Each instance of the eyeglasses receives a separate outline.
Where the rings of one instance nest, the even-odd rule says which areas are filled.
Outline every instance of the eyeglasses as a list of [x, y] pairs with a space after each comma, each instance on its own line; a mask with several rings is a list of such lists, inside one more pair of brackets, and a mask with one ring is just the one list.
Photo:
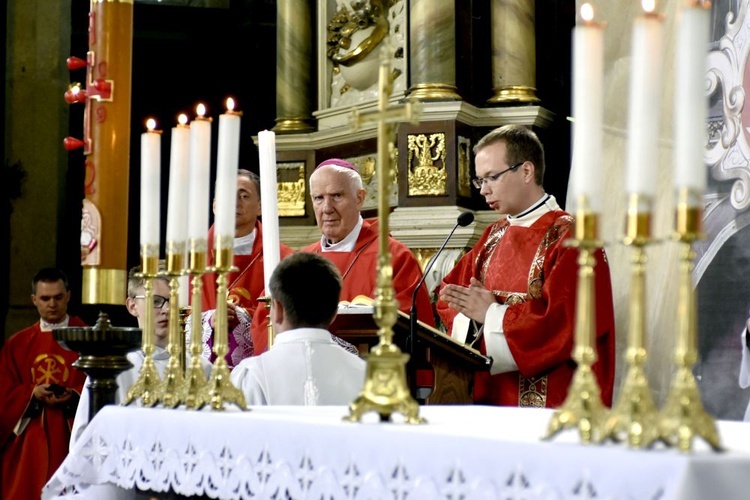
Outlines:
[[[160, 309], [166, 304], [168, 304], [170, 299], [166, 297], [158, 295], [153, 295], [154, 303], [154, 309]], [[137, 295], [132, 298], [137, 299], [144, 299], [147, 297], [144, 295]]]
[[472, 183], [477, 189], [481, 189], [485, 183], [489, 182], [493, 182], [500, 178], [504, 174], [513, 170], [519, 167], [525, 163], [525, 161], [522, 161], [511, 166], [505, 170], [495, 174], [490, 175], [486, 177], [477, 177], [472, 179]]

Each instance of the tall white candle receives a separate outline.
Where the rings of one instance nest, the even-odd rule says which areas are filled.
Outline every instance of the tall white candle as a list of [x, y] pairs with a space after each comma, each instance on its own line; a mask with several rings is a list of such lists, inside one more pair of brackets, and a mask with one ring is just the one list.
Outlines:
[[177, 126], [172, 128], [171, 135], [171, 143], [169, 189], [167, 224], [167, 242], [184, 243], [187, 239], [187, 224], [188, 190], [190, 133], [186, 115], [180, 114]]
[[188, 237], [192, 240], [207, 240], [209, 210], [210, 172], [211, 128], [211, 119], [204, 116], [206, 111], [204, 104], [198, 104], [197, 109], [197, 117], [191, 122], [190, 131], [189, 186], [189, 202]]
[[683, 8], [680, 12], [678, 31], [675, 88], [675, 112], [674, 116], [675, 130], [674, 157], [675, 164], [674, 177], [675, 188], [690, 188], [701, 194], [705, 190], [707, 174], [704, 159], [704, 147], [706, 141], [707, 97], [704, 90], [706, 74], [710, 19], [710, 9], [702, 4]]
[[577, 201], [579, 196], [586, 196], [590, 209], [597, 213], [601, 210], [603, 182], [602, 150], [603, 130], [603, 25], [593, 22], [593, 9], [589, 3], [582, 5], [581, 12], [582, 21], [573, 29], [573, 149], [573, 192]]
[[239, 165], [240, 120], [241, 114], [234, 111], [234, 102], [230, 97], [227, 101], [227, 112], [219, 116], [219, 121], [216, 186], [215, 193], [216, 206], [215, 215], [215, 242], [220, 241], [216, 236], [234, 237], [235, 231], [235, 225], [237, 194], [237, 173]]
[[[656, 193], [656, 173], [658, 166], [658, 150], [661, 100], [663, 35], [662, 17], [652, 12], [646, 12], [634, 21], [631, 51], [631, 59], [627, 164], [626, 188], [628, 193], [644, 194], [653, 197]], [[644, 10], [648, 6], [644, 0]]]
[[270, 296], [269, 281], [272, 273], [280, 260], [277, 194], [277, 179], [275, 135], [272, 131], [265, 130], [258, 133], [258, 138], [261, 190], [261, 205], [263, 229], [264, 279], [266, 294]]
[[156, 129], [156, 122], [152, 119], [147, 119], [147, 131], [141, 135], [141, 170], [140, 193], [141, 203], [140, 226], [140, 242], [142, 246], [156, 246], [158, 257], [158, 250], [160, 242], [159, 234], [160, 222], [160, 158], [161, 134]]

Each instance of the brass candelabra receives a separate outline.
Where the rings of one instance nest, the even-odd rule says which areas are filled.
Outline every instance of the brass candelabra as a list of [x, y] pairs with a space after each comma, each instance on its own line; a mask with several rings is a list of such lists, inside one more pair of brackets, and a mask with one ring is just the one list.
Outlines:
[[161, 390], [161, 401], [166, 408], [173, 408], [181, 404], [184, 382], [184, 367], [181, 363], [184, 341], [180, 326], [179, 289], [179, 278], [183, 272], [185, 256], [185, 245], [170, 241], [167, 246], [167, 269], [166, 273], [170, 281], [170, 295], [169, 328], [168, 337], [169, 341], [167, 349], [170, 355], [164, 375]]
[[207, 400], [206, 396], [207, 384], [205, 373], [201, 364], [202, 342], [202, 276], [205, 272], [207, 259], [206, 242], [202, 240], [191, 239], [190, 248], [190, 265], [188, 271], [192, 281], [190, 357], [186, 369], [180, 398], [188, 409], [200, 409], [206, 404]]
[[232, 267], [233, 251], [233, 238], [225, 236], [216, 236], [216, 260], [217, 288], [216, 309], [214, 327], [214, 352], [216, 356], [206, 391], [206, 399], [213, 410], [223, 410], [225, 404], [234, 404], [242, 409], [246, 409], [246, 402], [243, 393], [230, 382], [230, 372], [225, 357], [228, 351], [227, 327], [228, 329], [227, 309], [228, 287], [228, 273], [236, 269]]
[[590, 210], [585, 196], [580, 196], [578, 202], [575, 227], [575, 239], [568, 240], [568, 244], [577, 247], [579, 252], [578, 262], [579, 268], [576, 302], [574, 359], [578, 365], [568, 390], [568, 394], [562, 406], [553, 413], [545, 439], [549, 439], [564, 429], [577, 427], [582, 443], [600, 442], [602, 438], [602, 430], [608, 412], [601, 399], [600, 389], [591, 367], [597, 359], [594, 343], [595, 332], [594, 253], [602, 245], [597, 239], [597, 214]]
[[678, 309], [677, 314], [677, 339], [674, 356], [676, 371], [666, 402], [660, 414], [660, 437], [667, 443], [678, 448], [682, 452], [690, 452], [695, 437], [702, 437], [715, 451], [722, 449], [714, 420], [704, 409], [692, 368], [697, 360], [697, 319], [696, 296], [692, 282], [695, 254], [692, 245], [701, 235], [701, 220], [700, 197], [686, 188], [679, 190], [676, 214], [676, 238], [681, 247], [679, 269]]
[[389, 214], [390, 172], [393, 159], [392, 147], [393, 124], [401, 120], [418, 121], [418, 114], [409, 106], [389, 109], [388, 100], [392, 89], [389, 44], [386, 38], [381, 49], [380, 59], [378, 111], [361, 115], [355, 113], [354, 122], [355, 129], [362, 123], [377, 122], [378, 141], [377, 152], [379, 241], [379, 249], [374, 319], [379, 328], [378, 333], [380, 341], [371, 351], [367, 359], [366, 377], [362, 392], [349, 406], [350, 413], [344, 420], [353, 422], [360, 421], [363, 414], [372, 411], [379, 414], [381, 421], [389, 421], [393, 413], [400, 412], [407, 423], [425, 423], [424, 419], [419, 416], [419, 405], [409, 391], [406, 376], [406, 364], [409, 357], [392, 343], [393, 327], [397, 319], [398, 304], [396, 300], [392, 281], [393, 273], [389, 248], [388, 218]]
[[128, 390], [124, 405], [128, 405], [136, 400], [140, 399], [144, 407], [151, 407], [158, 403], [161, 399], [162, 384], [157, 370], [153, 361], [155, 321], [154, 312], [153, 280], [158, 276], [158, 245], [154, 249], [152, 245], [143, 245], [141, 250], [142, 258], [142, 271], [141, 275], [144, 279], [145, 299], [144, 310], [144, 327], [142, 335], [142, 349], [144, 353], [144, 361], [136, 381]]
[[616, 403], [604, 427], [604, 437], [618, 442], [626, 439], [631, 448], [648, 448], [659, 438], [658, 415], [653, 396], [643, 367], [647, 358], [647, 351], [645, 346], [646, 330], [646, 289], [645, 276], [647, 259], [644, 247], [650, 243], [651, 228], [651, 200], [638, 194], [631, 194], [628, 201], [625, 244], [631, 246], [633, 251], [631, 261], [631, 287], [629, 309], [628, 345], [625, 358], [629, 368]]

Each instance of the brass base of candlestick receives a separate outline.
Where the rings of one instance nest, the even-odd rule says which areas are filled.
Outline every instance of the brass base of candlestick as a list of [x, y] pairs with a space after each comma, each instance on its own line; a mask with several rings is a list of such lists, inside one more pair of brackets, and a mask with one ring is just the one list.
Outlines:
[[349, 405], [350, 414], [342, 420], [353, 422], [359, 422], [364, 414], [371, 412], [378, 413], [381, 421], [390, 421], [393, 413], [401, 413], [404, 417], [406, 423], [414, 424], [425, 423], [425, 419], [419, 416], [419, 406], [416, 400], [411, 396], [406, 379], [406, 366], [409, 356], [402, 353], [398, 347], [392, 344], [378, 344], [367, 357], [367, 369], [364, 387], [362, 393]]
[[173, 408], [179, 405], [182, 401], [181, 396], [183, 392], [184, 384], [184, 374], [177, 356], [172, 355], [169, 359], [160, 390], [161, 390], [161, 396], [160, 400], [166, 408]]
[[660, 438], [658, 423], [658, 412], [655, 405], [651, 389], [649, 385], [643, 367], [634, 364], [629, 369], [618, 400], [604, 426], [604, 437], [618, 442], [626, 439], [629, 445], [634, 448], [647, 448]]
[[161, 401], [166, 408], [174, 408], [182, 402], [180, 396], [183, 391], [184, 381], [184, 367], [182, 363], [184, 348], [184, 337], [180, 322], [179, 291], [179, 275], [181, 277], [182, 259], [175, 256], [169, 256], [169, 264], [177, 263], [176, 268], [167, 270], [167, 274], [170, 278], [170, 297], [169, 344], [167, 349], [170, 355], [164, 375], [161, 390]]
[[312, 131], [316, 128], [311, 124], [310, 119], [302, 118], [276, 118], [276, 124], [272, 130], [276, 133], [292, 133]]
[[692, 372], [688, 365], [678, 369], [660, 417], [660, 425], [661, 439], [683, 452], [691, 451], [693, 437], [701, 437], [716, 451], [723, 451], [714, 420], [704, 409], [696, 382]]
[[206, 375], [200, 362], [200, 355], [193, 355], [186, 370], [185, 376], [183, 380], [183, 386], [180, 395], [180, 399], [188, 409], [202, 409], [208, 401], [208, 396]]
[[203, 269], [198, 266], [205, 261], [205, 257], [201, 255], [194, 255], [192, 259], [196, 264], [190, 272], [193, 287], [190, 310], [192, 314], [190, 348], [191, 355], [189, 363], [186, 369], [180, 398], [188, 409], [201, 409], [207, 402], [207, 380], [200, 361], [202, 350], [202, 325], [201, 320], [202, 282]]
[[204, 397], [205, 403], [210, 404], [211, 408], [215, 410], [223, 410], [226, 404], [233, 404], [243, 410], [247, 409], [246, 401], [243, 393], [231, 383], [229, 369], [225, 359], [222, 356], [217, 358], [212, 367], [211, 376], [207, 384]]
[[535, 104], [540, 102], [540, 100], [536, 95], [536, 88], [528, 86], [513, 86], [493, 88], [494, 96], [487, 100], [487, 105], [527, 104]]
[[608, 415], [608, 411], [602, 402], [598, 384], [589, 364], [581, 364], [576, 371], [568, 391], [568, 396], [563, 404], [554, 414], [548, 425], [548, 432], [544, 439], [550, 439], [563, 430], [573, 428], [577, 428], [583, 443], [601, 442], [602, 436], [602, 430]]
[[140, 399], [143, 405], [147, 407], [152, 407], [161, 401], [162, 397], [162, 383], [150, 353], [146, 353], [137, 381], [129, 389], [123, 405], [128, 405], [136, 400]]

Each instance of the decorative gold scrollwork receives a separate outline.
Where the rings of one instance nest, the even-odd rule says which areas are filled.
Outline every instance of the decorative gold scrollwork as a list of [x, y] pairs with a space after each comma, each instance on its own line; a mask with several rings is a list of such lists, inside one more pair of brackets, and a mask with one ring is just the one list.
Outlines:
[[446, 142], [444, 133], [436, 133], [428, 135], [424, 134], [408, 135], [408, 196], [438, 196], [447, 194], [447, 188], [445, 162], [446, 156]]

